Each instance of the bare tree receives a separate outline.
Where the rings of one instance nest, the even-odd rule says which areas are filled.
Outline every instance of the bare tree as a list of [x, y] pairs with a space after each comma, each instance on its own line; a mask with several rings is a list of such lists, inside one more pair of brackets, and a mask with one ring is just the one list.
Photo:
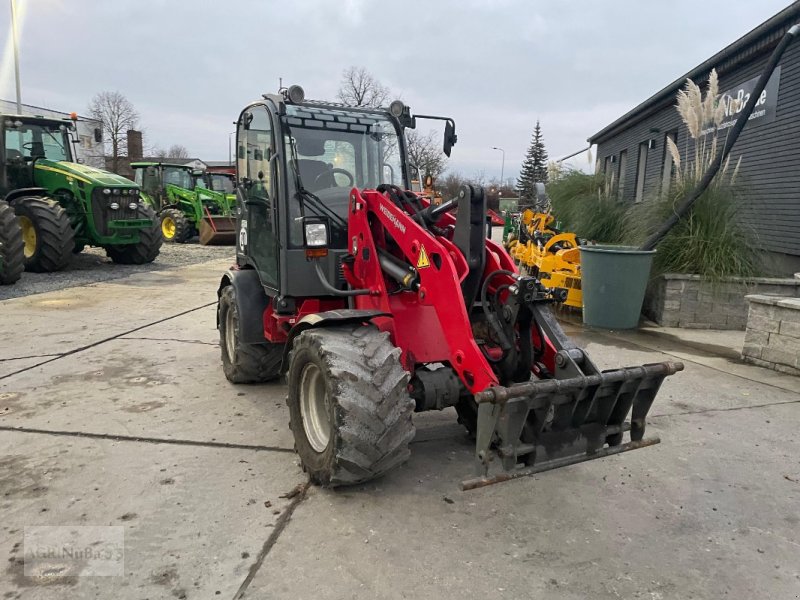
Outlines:
[[377, 107], [385, 105], [390, 95], [389, 89], [384, 86], [363, 67], [351, 66], [343, 71], [341, 83], [337, 95], [338, 99], [347, 106], [360, 107]]
[[435, 180], [443, 173], [446, 167], [447, 161], [435, 132], [431, 131], [428, 134], [424, 135], [414, 130], [406, 130], [406, 137], [407, 150], [410, 163], [418, 167], [424, 176], [430, 175]]
[[190, 157], [188, 149], [185, 146], [177, 144], [172, 144], [166, 152], [166, 156], [170, 158], [176, 158], [187, 159]]
[[454, 172], [449, 172], [444, 177], [437, 181], [436, 186], [445, 200], [456, 198], [461, 188], [461, 186], [468, 182], [460, 173]]
[[127, 131], [138, 127], [139, 115], [130, 101], [118, 91], [104, 91], [95, 95], [90, 102], [88, 109], [91, 116], [101, 122], [105, 141], [111, 154], [113, 172], [119, 172], [119, 157], [127, 155]]

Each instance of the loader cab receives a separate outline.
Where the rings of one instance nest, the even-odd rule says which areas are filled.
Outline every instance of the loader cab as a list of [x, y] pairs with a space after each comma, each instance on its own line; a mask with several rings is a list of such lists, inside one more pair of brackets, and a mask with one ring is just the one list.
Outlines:
[[226, 173], [212, 173], [206, 172], [202, 179], [202, 187], [210, 190], [227, 194], [233, 194], [235, 186], [235, 178], [233, 175]]
[[12, 115], [0, 115], [0, 135], [3, 139], [0, 147], [0, 190], [4, 195], [11, 190], [35, 186], [33, 168], [38, 159], [73, 162], [69, 131], [73, 124], [60, 120]]
[[156, 210], [160, 210], [169, 203], [165, 191], [166, 183], [182, 188], [192, 190], [195, 186], [191, 168], [183, 165], [155, 162], [140, 162], [131, 164], [134, 174], [134, 182], [140, 186], [142, 190], [153, 202]]
[[350, 192], [353, 188], [372, 189], [388, 183], [408, 190], [410, 181], [402, 129], [399, 120], [382, 109], [353, 108], [319, 102], [292, 102], [283, 96], [266, 94], [264, 99], [245, 108], [237, 122], [237, 199], [241, 208], [238, 226], [237, 263], [255, 268], [269, 296], [297, 297], [326, 295], [313, 266], [306, 258], [304, 220], [321, 220], [327, 225], [329, 253], [323, 267], [329, 281], [338, 288], [346, 287], [339, 268], [340, 261], [347, 252], [347, 216]]

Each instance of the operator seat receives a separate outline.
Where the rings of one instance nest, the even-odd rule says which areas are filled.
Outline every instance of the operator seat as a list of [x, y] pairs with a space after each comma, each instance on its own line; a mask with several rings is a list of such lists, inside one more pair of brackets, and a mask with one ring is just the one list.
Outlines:
[[297, 163], [303, 186], [309, 191], [314, 193], [320, 190], [329, 188], [336, 187], [336, 183], [330, 165], [322, 161], [307, 159], [298, 159]]

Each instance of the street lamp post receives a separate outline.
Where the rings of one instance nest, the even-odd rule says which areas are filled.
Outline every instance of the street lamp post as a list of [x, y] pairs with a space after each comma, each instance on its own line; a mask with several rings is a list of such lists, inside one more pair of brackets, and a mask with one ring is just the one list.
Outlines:
[[236, 134], [236, 131], [229, 133], [228, 149], [229, 151], [229, 166], [233, 166], [232, 155], [232, 136]]
[[501, 151], [502, 153], [501, 174], [501, 188], [504, 184], [504, 169], [505, 153], [504, 149], [497, 147], [493, 147], [492, 149]]
[[17, 114], [22, 114], [21, 95], [20, 75], [18, 51], [18, 37], [15, 0], [10, 0], [13, 44], [15, 69], [16, 89], [16, 98]]

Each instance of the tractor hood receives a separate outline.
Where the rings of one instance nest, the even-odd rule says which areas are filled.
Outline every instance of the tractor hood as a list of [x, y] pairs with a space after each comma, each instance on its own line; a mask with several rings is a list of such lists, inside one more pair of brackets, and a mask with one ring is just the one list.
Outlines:
[[77, 163], [62, 161], [55, 161], [44, 159], [38, 159], [35, 164], [36, 171], [59, 174], [79, 180], [94, 186], [107, 186], [137, 188], [136, 184], [127, 178], [99, 169]]

